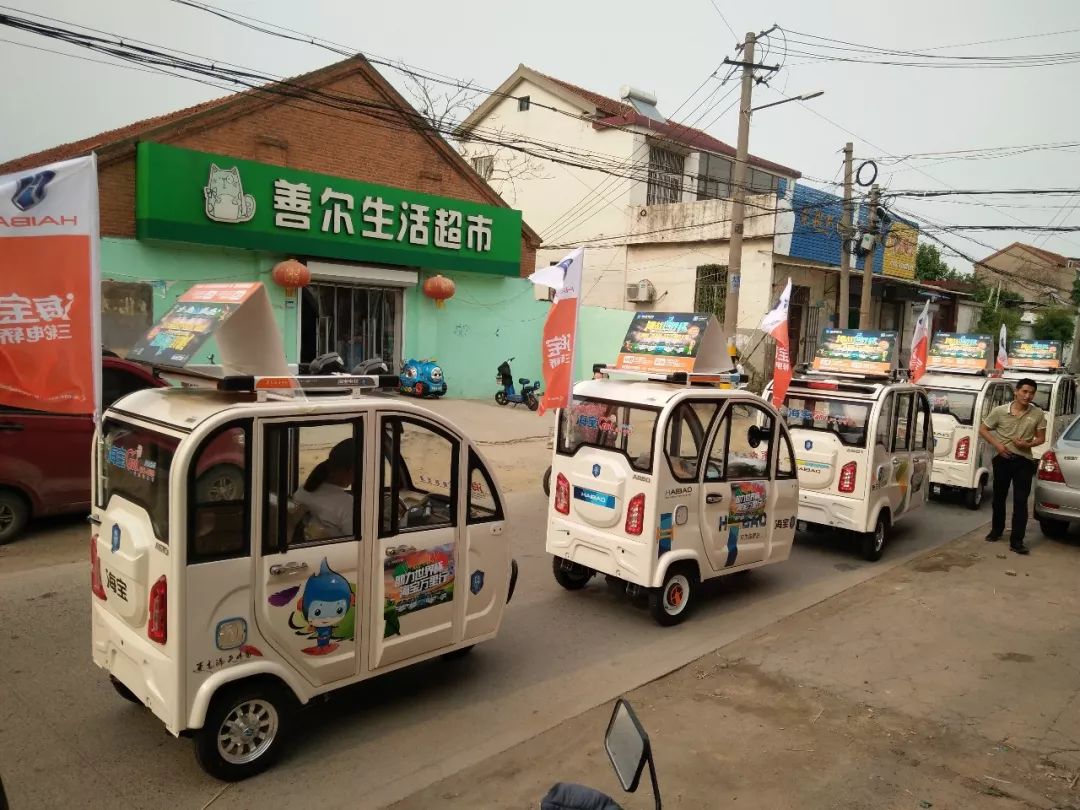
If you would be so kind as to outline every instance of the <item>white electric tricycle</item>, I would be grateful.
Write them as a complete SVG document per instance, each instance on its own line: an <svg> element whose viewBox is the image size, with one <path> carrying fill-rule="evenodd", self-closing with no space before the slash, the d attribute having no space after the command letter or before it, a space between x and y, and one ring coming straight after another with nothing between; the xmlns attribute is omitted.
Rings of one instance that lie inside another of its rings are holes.
<svg viewBox="0 0 1080 810"><path fill-rule="evenodd" d="M213 390L157 389L131 393L106 410L96 438L94 530L90 545L93 658L124 697L151 710L173 735L193 735L197 758L206 771L222 779L244 778L270 765L292 727L296 710L316 696L438 655L454 657L495 636L517 577L504 527L503 497L477 446L454 425L414 402L372 393L380 378L335 375L327 377L227 377ZM380 383L397 388L396 376Z"/></svg>
<svg viewBox="0 0 1080 810"><path fill-rule="evenodd" d="M560 410L553 461L546 548L553 557L554 578L568 591L583 588L598 572L623 589L637 604L646 604L655 620L663 626L682 622L695 603L701 581L787 560L791 552L798 496L795 460L790 438L776 410L759 396L730 386L731 375L685 374L653 377L606 369L611 374L640 379L598 379L576 384L570 407Z"/></svg>

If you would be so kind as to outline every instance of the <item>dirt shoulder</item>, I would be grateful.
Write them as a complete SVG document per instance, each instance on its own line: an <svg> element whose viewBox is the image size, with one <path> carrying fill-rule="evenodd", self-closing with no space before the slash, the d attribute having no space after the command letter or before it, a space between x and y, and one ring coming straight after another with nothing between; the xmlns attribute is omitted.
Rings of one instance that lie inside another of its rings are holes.
<svg viewBox="0 0 1080 810"><path fill-rule="evenodd" d="M775 624L627 695L651 736L665 807L872 808L1080 808L1080 541L1044 542L1033 526L1030 557L1011 555L1005 544L983 542L980 531ZM595 709L392 806L398 810L434 807L534 808L553 781L578 781L607 791L626 808L653 807L647 783L633 797L619 790L601 744L610 706Z"/></svg>

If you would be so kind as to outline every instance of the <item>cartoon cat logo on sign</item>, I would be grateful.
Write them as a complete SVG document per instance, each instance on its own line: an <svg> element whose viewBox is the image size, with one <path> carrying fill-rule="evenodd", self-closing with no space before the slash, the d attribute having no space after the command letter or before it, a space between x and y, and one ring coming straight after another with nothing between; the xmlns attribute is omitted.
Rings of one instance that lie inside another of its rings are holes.
<svg viewBox="0 0 1080 810"><path fill-rule="evenodd" d="M256 206L254 196L244 193L238 167L223 169L212 163L210 167L207 185L204 187L205 209L207 217L213 221L227 223L238 223L250 221L254 215Z"/></svg>

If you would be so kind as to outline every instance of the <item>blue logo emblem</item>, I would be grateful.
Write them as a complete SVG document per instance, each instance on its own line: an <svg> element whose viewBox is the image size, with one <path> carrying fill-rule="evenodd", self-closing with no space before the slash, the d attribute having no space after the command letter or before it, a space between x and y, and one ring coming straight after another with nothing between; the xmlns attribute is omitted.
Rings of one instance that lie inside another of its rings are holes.
<svg viewBox="0 0 1080 810"><path fill-rule="evenodd" d="M47 185L55 176L55 171L45 170L33 175L21 178L18 182L16 190L11 199L13 205L23 212L32 208L45 199Z"/></svg>
<svg viewBox="0 0 1080 810"><path fill-rule="evenodd" d="M470 592L475 595L479 593L483 588L485 575L482 570L477 570L472 573L470 579Z"/></svg>
<svg viewBox="0 0 1080 810"><path fill-rule="evenodd" d="M594 478L598 478L600 474L601 470L601 466L598 464L594 464L592 468L592 474Z"/></svg>
<svg viewBox="0 0 1080 810"><path fill-rule="evenodd" d="M114 524L112 528L111 539L111 549L112 553L116 553L120 547L121 539L121 530L118 524Z"/></svg>
<svg viewBox="0 0 1080 810"><path fill-rule="evenodd" d="M812 449L813 447L813 442L810 440L806 440L804 443L804 449L808 451Z"/></svg>

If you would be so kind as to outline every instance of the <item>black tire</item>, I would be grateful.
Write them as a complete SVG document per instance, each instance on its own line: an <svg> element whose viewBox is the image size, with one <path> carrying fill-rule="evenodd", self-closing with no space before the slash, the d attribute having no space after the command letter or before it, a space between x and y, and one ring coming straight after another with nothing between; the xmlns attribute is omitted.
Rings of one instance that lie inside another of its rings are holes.
<svg viewBox="0 0 1080 810"><path fill-rule="evenodd" d="M699 583L697 572L687 565L675 565L668 569L663 583L660 588L650 589L648 595L648 609L654 620L661 626L673 626L685 620L694 607Z"/></svg>
<svg viewBox="0 0 1080 810"><path fill-rule="evenodd" d="M229 502L243 501L245 491L245 483L243 471L233 464L223 463L214 466L200 475L196 482L196 497L198 503Z"/></svg>
<svg viewBox="0 0 1080 810"><path fill-rule="evenodd" d="M297 706L294 696L285 688L275 683L266 681L252 681L222 688L212 699L203 727L194 735L196 760L208 774L224 781L237 781L251 777L267 769L276 761L291 729ZM227 758L221 750L229 746L249 745L249 732L256 734L266 734L268 738L254 743L253 750L245 755L243 749ZM219 747L219 735L229 728L237 733L237 737L224 739ZM260 724L253 729L248 724L253 719Z"/></svg>
<svg viewBox="0 0 1080 810"><path fill-rule="evenodd" d="M469 655L473 650L475 645L468 645L470 646L460 648L444 654L440 657L445 661L453 661L462 659Z"/></svg>
<svg viewBox="0 0 1080 810"><path fill-rule="evenodd" d="M1070 524L1066 521L1049 518L1039 518L1040 529L1043 535L1049 538L1060 539L1067 535Z"/></svg>
<svg viewBox="0 0 1080 810"><path fill-rule="evenodd" d="M971 510L976 511L981 508L984 498L986 482L985 476L979 478L979 482L975 488L965 491L964 502L966 507Z"/></svg>
<svg viewBox="0 0 1080 810"><path fill-rule="evenodd" d="M0 489L0 546L15 539L23 532L30 516L30 507L25 498L18 492L8 489Z"/></svg>
<svg viewBox="0 0 1080 810"><path fill-rule="evenodd" d="M531 392L526 396L526 404L530 411L534 411L538 410L539 404L538 398Z"/></svg>
<svg viewBox="0 0 1080 810"><path fill-rule="evenodd" d="M507 397L504 391L500 391L495 393L495 401L501 406L505 406L507 403Z"/></svg>
<svg viewBox="0 0 1080 810"><path fill-rule="evenodd" d="M550 484L552 469L550 465L545 472L543 479L543 490L546 496L550 498Z"/></svg>
<svg viewBox="0 0 1080 810"><path fill-rule="evenodd" d="M861 552L864 559L873 562L880 560L883 554L887 534L889 527L889 520L887 515L884 511L879 514L874 531L862 533L861 546Z"/></svg>
<svg viewBox="0 0 1080 810"><path fill-rule="evenodd" d="M125 685L115 677L110 675L110 682L115 690L121 697L130 702L139 706L144 705L140 699Z"/></svg>
<svg viewBox="0 0 1080 810"><path fill-rule="evenodd" d="M586 586L595 573L593 570L569 561L564 561L563 557L553 556L553 572L555 580L566 590L580 590ZM570 568L564 567L564 562L568 564Z"/></svg>

